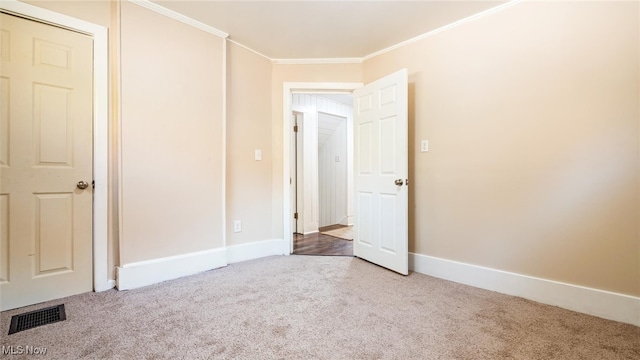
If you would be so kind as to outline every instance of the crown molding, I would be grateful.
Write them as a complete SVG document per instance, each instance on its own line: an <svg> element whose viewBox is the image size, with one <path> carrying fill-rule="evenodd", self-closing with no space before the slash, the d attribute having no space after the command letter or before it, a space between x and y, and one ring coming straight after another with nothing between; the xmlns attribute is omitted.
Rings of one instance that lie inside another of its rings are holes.
<svg viewBox="0 0 640 360"><path fill-rule="evenodd" d="M230 35L218 29L171 10L152 2L148 0L128 0L129 2L163 15L198 29L225 39Z"/></svg>
<svg viewBox="0 0 640 360"><path fill-rule="evenodd" d="M272 64L285 65L309 65L332 64L360 64L367 60L429 37L448 30L468 22L478 19L513 6L527 0L512 0L497 6L454 22L431 31L407 40L362 57L344 58L313 58L291 59L283 59L271 58L255 50L236 41L229 39L229 34L203 23L147 0L126 0L132 3L176 20L222 38L227 39L234 44L254 53L272 62Z"/></svg>
<svg viewBox="0 0 640 360"><path fill-rule="evenodd" d="M363 62L363 58L309 58L307 59L272 59L272 64L283 64L292 65L290 64L298 65L321 64L359 64Z"/></svg>
<svg viewBox="0 0 640 360"><path fill-rule="evenodd" d="M231 43L247 50L268 60L272 62L273 62L273 59L253 49L238 42L231 39L232 38L227 38L227 40Z"/></svg>
<svg viewBox="0 0 640 360"><path fill-rule="evenodd" d="M475 20L505 9L522 2L526 0L512 0L505 3L470 16L433 30L423 34L399 43L367 55L362 58L362 62L375 57L389 52L410 44L453 28L465 23Z"/></svg>

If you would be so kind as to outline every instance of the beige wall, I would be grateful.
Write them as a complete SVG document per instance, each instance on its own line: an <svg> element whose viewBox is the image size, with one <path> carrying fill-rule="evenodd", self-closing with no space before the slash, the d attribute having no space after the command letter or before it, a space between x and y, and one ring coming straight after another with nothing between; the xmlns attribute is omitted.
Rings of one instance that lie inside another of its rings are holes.
<svg viewBox="0 0 640 360"><path fill-rule="evenodd" d="M115 279L115 266L150 259L219 247L223 246L221 217L222 213L222 73L222 39L127 2L70 0L72 1L27 1L28 3L109 28L111 108L109 142L109 233L108 264L111 276ZM118 115L120 94L122 99L123 163L118 165L117 147ZM123 167L123 224L118 223L118 168ZM123 83L119 85L118 70L122 70ZM118 68L118 51L122 58L122 69ZM118 238L121 225L124 237Z"/></svg>
<svg viewBox="0 0 640 360"><path fill-rule="evenodd" d="M223 211L222 185L223 123L223 39L128 2L123 2L121 10L122 142L122 182L121 265L146 260L223 247L222 219Z"/></svg>
<svg viewBox="0 0 640 360"><path fill-rule="evenodd" d="M20 1L43 8L83 20L106 27L111 27L111 2L108 0L97 0L93 1L79 0L65 0L61 1L53 0L20 0Z"/></svg>
<svg viewBox="0 0 640 360"><path fill-rule="evenodd" d="M282 190L283 180L283 87L285 82L362 82L362 64L334 64L312 65L297 65L275 64L272 71L272 140L273 166L272 174L273 178L272 185L273 200L271 210L273 238L283 239L283 195Z"/></svg>
<svg viewBox="0 0 640 360"><path fill-rule="evenodd" d="M272 201L272 166L273 160L271 132L271 61L228 41L227 56L227 126L226 206L227 246L272 239L270 210ZM233 220L242 220L242 232L233 233ZM256 161L253 154L256 149L262 150L262 161Z"/></svg>
<svg viewBox="0 0 640 360"><path fill-rule="evenodd" d="M283 237L282 220L282 91L284 82L368 82L407 66L410 74L410 178L410 250L414 252L559 281L638 296L640 292L640 160L638 83L640 70L640 11L637 2L526 2L357 64L311 65L272 65L265 59L232 44L228 44L227 209L228 245ZM123 37L123 108L125 203L123 247L118 249L114 188L110 192L109 266L222 246L221 224L203 223L220 218L221 210L199 200L221 203L220 178L210 171L219 168L221 131L219 107L220 45L217 38L142 9L125 10ZM27 1L36 5L108 27L113 38L118 24L108 1ZM113 186L118 175L114 139L117 121L112 113L110 129L110 178ZM151 85L159 82L184 85L180 92L166 93ZM420 139L430 140L430 152L418 153ZM232 221L243 220L243 233L233 234ZM253 161L253 149L263 149L263 162ZM184 205L182 190L194 204ZM196 233L181 231L195 224ZM188 67L181 54L189 54Z"/></svg>
<svg viewBox="0 0 640 360"><path fill-rule="evenodd" d="M639 76L638 2L526 2L500 12L460 26L364 62L364 78L367 82L404 67L409 68L410 96L410 162L412 185L410 227L410 251L471 264L632 295L640 295L639 184L638 136L639 114L638 90ZM420 139L429 139L429 153L418 153Z"/></svg>

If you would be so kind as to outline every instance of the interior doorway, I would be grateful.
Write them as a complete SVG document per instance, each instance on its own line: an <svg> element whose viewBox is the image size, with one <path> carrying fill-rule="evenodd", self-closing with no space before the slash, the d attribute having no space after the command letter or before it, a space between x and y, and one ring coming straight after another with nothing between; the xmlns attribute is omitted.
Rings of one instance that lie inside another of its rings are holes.
<svg viewBox="0 0 640 360"><path fill-rule="evenodd" d="M290 166L291 226L293 241L292 254L325 255L353 255L352 233L353 223L353 176L351 170L353 166L353 153L352 124L353 118L352 97L350 93L331 94L330 93L291 93L291 100Z"/></svg>
<svg viewBox="0 0 640 360"><path fill-rule="evenodd" d="M362 83L283 83L283 159L291 159L293 150L292 142L286 140L291 138L291 134L293 127L293 122L292 114L294 110L292 104L293 94L350 94L356 89L362 86ZM289 244L289 253L293 253L294 245L294 234L292 218L294 213L292 210L292 167L284 165L283 168L283 234L285 242ZM353 136L352 131L348 136Z"/></svg>
<svg viewBox="0 0 640 360"><path fill-rule="evenodd" d="M347 147L354 145L347 137L347 124L351 118L323 112L318 112L318 192L319 214L319 230L328 227L341 225L346 226L352 225L353 215L348 207L350 202L348 189L349 181L348 154ZM345 103L351 104L351 95L345 95Z"/></svg>
<svg viewBox="0 0 640 360"><path fill-rule="evenodd" d="M288 141L291 122L292 101L291 94L303 92L312 93L319 89L353 94L353 120L351 124L351 133L347 136L354 141L351 170L353 175L354 218L354 255L404 275L408 274L408 194L407 187L409 183L408 173L408 69L402 69L365 85L358 84L324 83L283 83L283 131L283 159L288 159L291 149ZM293 252L293 234L290 221L291 215L290 166L283 166L284 222L284 238L291 241L291 252Z"/></svg>

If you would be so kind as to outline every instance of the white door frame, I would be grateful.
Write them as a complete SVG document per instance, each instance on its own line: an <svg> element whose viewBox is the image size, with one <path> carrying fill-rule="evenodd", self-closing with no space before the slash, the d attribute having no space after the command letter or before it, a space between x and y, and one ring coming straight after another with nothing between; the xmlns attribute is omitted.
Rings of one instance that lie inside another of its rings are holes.
<svg viewBox="0 0 640 360"><path fill-rule="evenodd" d="M93 196L93 287L95 291L104 291L115 287L115 280L109 279L108 260L107 228L108 210L108 112L108 42L107 31L105 27L14 0L0 0L0 10L5 13L17 15L32 20L76 31L93 37L93 178L95 185Z"/></svg>
<svg viewBox="0 0 640 360"><path fill-rule="evenodd" d="M316 82L285 82L283 85L283 135L282 139L283 149L283 162L288 162L290 161L290 130L292 126L291 122L292 106L292 93L349 93L358 88L363 86L363 83L338 83ZM290 166L286 166L286 163L283 163L283 237L285 242L289 244L289 253L293 253L293 235L291 227L291 201L290 184L289 180L291 176Z"/></svg>
<svg viewBox="0 0 640 360"><path fill-rule="evenodd" d="M303 163L303 158L298 150L304 143L300 144L302 140L300 135L304 129L302 122L297 117L304 117L304 114L294 110L292 113L292 121L294 117L298 126L298 132L292 131L291 134L291 139L290 146L296 146L296 148L291 148L290 156L291 178L290 191L292 195L291 202L292 206L298 210L298 218L291 222L296 224L295 226L298 233L304 233L304 211L302 211L303 207L300 207L301 201L304 205L304 196L300 196L300 192L305 193L300 183L301 179L304 184L303 176L300 176L303 169L298 165L301 161L301 156Z"/></svg>

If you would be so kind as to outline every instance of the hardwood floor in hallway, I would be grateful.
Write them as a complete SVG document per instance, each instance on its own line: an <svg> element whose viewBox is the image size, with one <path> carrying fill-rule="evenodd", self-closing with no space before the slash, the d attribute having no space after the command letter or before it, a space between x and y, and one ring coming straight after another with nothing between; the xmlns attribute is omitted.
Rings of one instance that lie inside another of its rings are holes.
<svg viewBox="0 0 640 360"><path fill-rule="evenodd" d="M339 256L353 256L353 242L351 241L319 233L315 233L306 235L294 234L294 247L293 254L300 255L316 255ZM325 231L341 227L340 225L321 228L320 231Z"/></svg>

